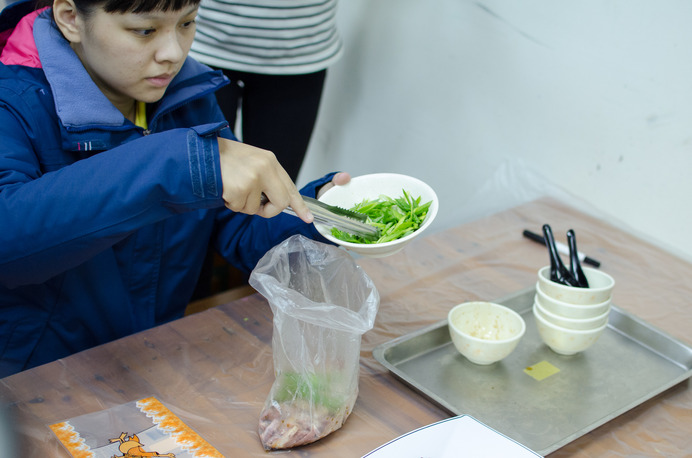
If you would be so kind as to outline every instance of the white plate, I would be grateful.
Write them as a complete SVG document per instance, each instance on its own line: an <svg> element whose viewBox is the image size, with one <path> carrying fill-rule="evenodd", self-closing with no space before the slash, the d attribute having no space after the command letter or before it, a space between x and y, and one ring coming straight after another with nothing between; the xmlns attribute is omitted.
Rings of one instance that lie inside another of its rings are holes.
<svg viewBox="0 0 692 458"><path fill-rule="evenodd" d="M460 457L481 458L488 458L507 457L516 458L541 457L521 444L503 435L470 416L462 415L425 426L403 435L381 446L367 454L362 458L456 458Z"/></svg>

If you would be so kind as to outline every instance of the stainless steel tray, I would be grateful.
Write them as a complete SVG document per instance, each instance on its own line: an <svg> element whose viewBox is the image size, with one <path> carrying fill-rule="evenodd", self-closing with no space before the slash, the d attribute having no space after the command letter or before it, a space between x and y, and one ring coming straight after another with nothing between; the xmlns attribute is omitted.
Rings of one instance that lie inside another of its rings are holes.
<svg viewBox="0 0 692 458"><path fill-rule="evenodd" d="M456 415L467 414L543 455L548 454L671 387L692 376L692 348L640 319L612 305L607 329L595 344L584 352L571 356L559 356L543 344L538 334L531 309L535 291L531 288L495 301L513 309L524 317L527 327L525 335L515 351L503 361L489 366L474 365L459 354L451 343L446 320L378 346L373 353L376 360L413 388ZM557 368L558 372L539 381L524 370L544 361Z"/></svg>

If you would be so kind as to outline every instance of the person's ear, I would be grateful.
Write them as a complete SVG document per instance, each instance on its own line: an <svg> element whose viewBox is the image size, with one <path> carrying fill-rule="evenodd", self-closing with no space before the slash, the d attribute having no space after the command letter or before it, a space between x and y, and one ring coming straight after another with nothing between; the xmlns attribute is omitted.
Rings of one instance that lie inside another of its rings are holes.
<svg viewBox="0 0 692 458"><path fill-rule="evenodd" d="M83 24L82 18L79 14L73 0L54 0L53 5L53 13L56 24L66 39L71 43L76 43L81 41L81 35L80 30Z"/></svg>

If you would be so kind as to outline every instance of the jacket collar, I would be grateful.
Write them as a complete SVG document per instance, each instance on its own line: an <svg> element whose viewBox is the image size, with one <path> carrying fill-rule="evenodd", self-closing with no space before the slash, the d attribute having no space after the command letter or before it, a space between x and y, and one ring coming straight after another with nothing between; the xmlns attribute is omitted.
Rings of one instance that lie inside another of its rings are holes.
<svg viewBox="0 0 692 458"><path fill-rule="evenodd" d="M44 12L37 18L34 24L34 37L44 72L52 90L57 113L65 127L73 127L96 123L105 126L121 126L125 124L126 119L105 96L91 79L81 62L59 30L52 19L52 9Z"/></svg>

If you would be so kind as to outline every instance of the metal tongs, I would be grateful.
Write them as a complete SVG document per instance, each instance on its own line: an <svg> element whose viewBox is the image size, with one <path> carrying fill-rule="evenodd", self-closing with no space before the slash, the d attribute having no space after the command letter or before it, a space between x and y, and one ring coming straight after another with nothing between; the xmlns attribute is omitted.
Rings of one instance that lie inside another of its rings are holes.
<svg viewBox="0 0 692 458"><path fill-rule="evenodd" d="M588 288L589 286L588 281L581 267L576 244L576 237L574 232L571 228L567 232L570 260L570 269L568 270L563 263L561 258L558 252L550 225L544 223L543 228L545 243L549 251L551 263L550 279L555 282L570 286Z"/></svg>
<svg viewBox="0 0 692 458"><path fill-rule="evenodd" d="M367 219L367 215L336 206L330 205L316 199L306 196L301 196L314 217L314 222L322 224L330 227L334 227L345 232L371 240L377 240L380 236L380 232L379 228L366 224ZM289 205L283 212L294 216L298 216ZM263 193L262 198L262 203L267 203L267 198Z"/></svg>

